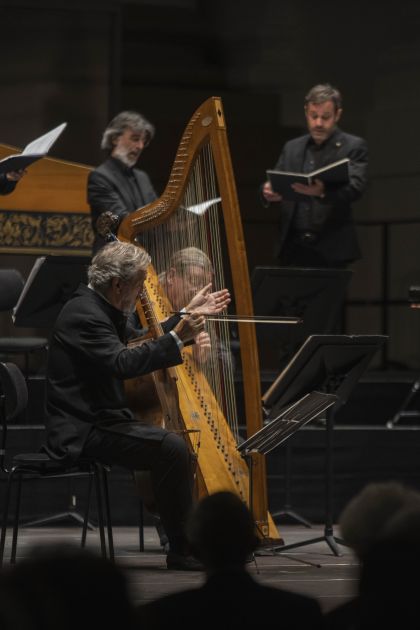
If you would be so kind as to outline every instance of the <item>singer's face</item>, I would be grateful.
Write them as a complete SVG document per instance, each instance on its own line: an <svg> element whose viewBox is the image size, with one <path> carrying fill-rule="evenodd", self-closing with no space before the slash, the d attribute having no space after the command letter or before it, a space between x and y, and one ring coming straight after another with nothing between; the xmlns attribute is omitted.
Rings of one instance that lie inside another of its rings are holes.
<svg viewBox="0 0 420 630"><path fill-rule="evenodd" d="M309 132L316 144L321 144L327 140L333 132L340 117L343 109L336 110L334 102L331 99L322 103L317 104L309 102L305 108L305 114Z"/></svg>
<svg viewBox="0 0 420 630"><path fill-rule="evenodd" d="M148 145L147 135L143 133L137 132L130 128L126 128L123 133L114 140L114 146L111 155L121 160L125 164L130 167L134 166L137 162L143 150Z"/></svg>

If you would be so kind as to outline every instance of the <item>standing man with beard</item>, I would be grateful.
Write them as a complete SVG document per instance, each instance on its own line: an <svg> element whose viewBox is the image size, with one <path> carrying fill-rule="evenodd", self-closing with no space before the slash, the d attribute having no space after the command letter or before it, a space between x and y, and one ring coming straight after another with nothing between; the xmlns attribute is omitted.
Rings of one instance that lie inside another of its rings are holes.
<svg viewBox="0 0 420 630"><path fill-rule="evenodd" d="M157 196L149 177L145 172L134 168L144 148L148 146L154 135L154 126L140 114L133 111L123 111L113 118L105 129L100 147L108 153L107 159L96 169L90 173L88 180L87 199L91 209L92 225L95 236L93 247L93 256L107 241L97 232L97 222L100 215L107 211L118 217L120 221L127 215L155 200Z"/></svg>
<svg viewBox="0 0 420 630"><path fill-rule="evenodd" d="M266 181L261 188L264 206L270 203L279 203L279 223L280 235L277 250L277 256L281 265L303 267L345 267L360 257L360 250L352 214L351 204L361 197L367 186L368 147L364 139L344 132L337 126L342 114L342 98L340 92L330 84L320 84L313 87L305 97L304 109L308 133L286 143L273 170L297 173L309 173L345 158L349 158L349 181L339 186L327 187L317 178L310 186L295 182L291 188L301 196L299 201L288 201L272 190L270 182Z"/></svg>

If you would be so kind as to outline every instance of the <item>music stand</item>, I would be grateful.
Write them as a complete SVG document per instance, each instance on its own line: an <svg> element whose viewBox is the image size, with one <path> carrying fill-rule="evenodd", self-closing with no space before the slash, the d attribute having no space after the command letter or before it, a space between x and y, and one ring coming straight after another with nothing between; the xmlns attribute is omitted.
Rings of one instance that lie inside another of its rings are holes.
<svg viewBox="0 0 420 630"><path fill-rule="evenodd" d="M274 335L272 327L261 323L256 329L261 370L276 374L286 366L298 349L311 334L333 334L339 318L352 274L352 270L342 269L275 267L254 267L251 279L255 314L298 316L304 321L298 326L291 328L277 327ZM285 500L283 508L271 514L274 519L286 516L302 524L308 528L312 527L311 523L292 508L291 497L292 457L293 442L287 442L285 448Z"/></svg>
<svg viewBox="0 0 420 630"><path fill-rule="evenodd" d="M69 256L50 255L37 258L25 284L13 314L15 326L34 326L48 328L52 328L56 318L63 305L71 296L81 282L86 282L87 276L86 271L90 261L90 257L80 256ZM70 518L83 525L84 517L75 510L76 498L69 486L70 499L69 506L67 511L55 514L25 523L25 527L52 523ZM93 530L93 525L88 522L88 527Z"/></svg>
<svg viewBox="0 0 420 630"><path fill-rule="evenodd" d="M380 346L388 339L384 335L312 335L305 342L263 397L263 407L268 417L275 420L284 414L284 410L298 401L302 404L305 394L316 392L333 395L338 399L327 409L326 420L325 477L326 489L325 523L323 536L280 547L273 548L279 552L319 542L325 541L336 556L341 555L337 544L345 544L342 540L334 536L333 527L333 508L332 504L333 494L333 419L336 408L346 403L354 388ZM301 426L298 421L296 431ZM295 432L291 431L286 438Z"/></svg>
<svg viewBox="0 0 420 630"><path fill-rule="evenodd" d="M90 263L90 258L85 256L69 256L49 255L37 258L28 277L18 301L13 311L13 321L16 326L51 328L62 307L76 289L80 282L86 282L86 273L87 267Z"/></svg>
<svg viewBox="0 0 420 630"><path fill-rule="evenodd" d="M285 366L308 336L315 334L333 334L344 302L346 291L353 272L347 269L292 268L284 267L255 267L252 273L251 282L255 315L278 315L299 317L304 321L298 326L292 328L278 326L275 335L269 325L260 324L256 331L259 349L260 366L264 370L270 370L276 373Z"/></svg>

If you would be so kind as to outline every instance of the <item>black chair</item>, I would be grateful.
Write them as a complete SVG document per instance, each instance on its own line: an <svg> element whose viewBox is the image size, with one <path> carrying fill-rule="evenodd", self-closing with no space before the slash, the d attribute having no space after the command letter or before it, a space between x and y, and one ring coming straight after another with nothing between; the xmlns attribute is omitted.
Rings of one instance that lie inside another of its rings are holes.
<svg viewBox="0 0 420 630"><path fill-rule="evenodd" d="M110 512L107 474L108 468L96 461L88 459L82 459L71 467L66 467L51 458L45 453L21 453L8 457L7 452L7 442L8 428L20 415L25 410L28 400L28 393L26 381L20 369L14 363L0 363L0 384L1 388L0 403L0 419L2 428L0 458L0 468L6 476L6 484L4 501L2 526L0 540L0 565L2 565L4 556L11 495L13 482L16 481L16 501L13 522L13 532L10 562L15 563L20 516L22 481L79 477L87 479L87 492L86 507L82 534L81 545L85 547L92 487L94 481L97 504L97 514L100 537L101 551L104 558L109 557L113 562L114 554L112 527ZM107 530L108 551L105 536L105 525Z"/></svg>
<svg viewBox="0 0 420 630"><path fill-rule="evenodd" d="M19 354L24 356L25 364L25 377L28 378L29 374L29 358L31 354L43 350L47 351L48 341L46 338L37 336L9 336L5 337L0 337L0 352L6 359L13 355ZM15 269L0 269L0 312L12 312L18 301L24 286L24 281L22 275Z"/></svg>

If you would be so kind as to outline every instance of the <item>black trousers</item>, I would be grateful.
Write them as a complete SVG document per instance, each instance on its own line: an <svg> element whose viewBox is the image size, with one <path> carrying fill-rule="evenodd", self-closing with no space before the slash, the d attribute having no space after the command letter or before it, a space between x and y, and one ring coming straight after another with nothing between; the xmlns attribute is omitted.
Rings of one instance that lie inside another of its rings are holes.
<svg viewBox="0 0 420 630"><path fill-rule="evenodd" d="M131 435L95 428L90 433L85 443L82 454L96 459L105 464L115 464L133 471L150 471L153 492L160 517L169 541L170 549L178 553L186 553L185 522L192 505L193 495L193 486L191 456L183 438L176 434L162 429L162 439L156 439L156 427L153 428L154 435L153 439L147 437L147 427L143 435Z"/></svg>

